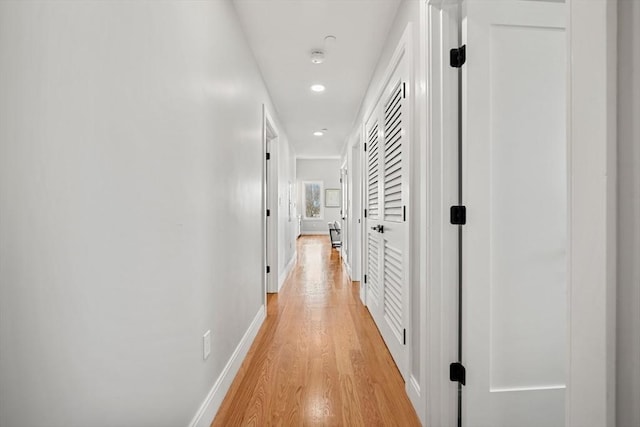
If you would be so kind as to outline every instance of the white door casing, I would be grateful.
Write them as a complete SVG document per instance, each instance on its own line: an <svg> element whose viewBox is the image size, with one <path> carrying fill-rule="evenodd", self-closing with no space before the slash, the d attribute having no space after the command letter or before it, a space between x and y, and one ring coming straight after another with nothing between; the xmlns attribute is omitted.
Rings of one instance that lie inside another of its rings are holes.
<svg viewBox="0 0 640 427"><path fill-rule="evenodd" d="M525 1L484 1L468 0L463 5L462 35L467 59L462 69L463 116L463 200L467 208L467 223L463 229L462 332L463 364L466 368L466 385L463 389L463 426L513 426L548 427L564 425L567 296L567 189L566 78L566 7L564 3Z"/></svg>
<svg viewBox="0 0 640 427"><path fill-rule="evenodd" d="M367 280L367 304L382 336L402 375L406 378L408 359L407 339L409 318L408 237L408 224L405 219L408 205L410 124L410 95L407 56L402 54L398 60L377 104L365 125L367 148L365 152L365 207L367 211L365 222L365 257Z"/></svg>

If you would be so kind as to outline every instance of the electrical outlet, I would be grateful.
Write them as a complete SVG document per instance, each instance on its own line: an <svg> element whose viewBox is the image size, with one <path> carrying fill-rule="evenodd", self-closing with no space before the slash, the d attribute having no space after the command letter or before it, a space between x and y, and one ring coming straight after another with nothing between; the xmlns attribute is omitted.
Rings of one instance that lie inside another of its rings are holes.
<svg viewBox="0 0 640 427"><path fill-rule="evenodd" d="M203 336L203 359L205 360L209 357L211 349L211 332L209 329Z"/></svg>

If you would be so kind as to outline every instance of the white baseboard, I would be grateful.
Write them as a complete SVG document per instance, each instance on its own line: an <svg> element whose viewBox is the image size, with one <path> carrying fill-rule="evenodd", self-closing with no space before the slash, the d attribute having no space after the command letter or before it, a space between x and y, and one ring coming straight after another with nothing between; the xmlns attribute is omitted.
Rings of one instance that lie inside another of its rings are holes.
<svg viewBox="0 0 640 427"><path fill-rule="evenodd" d="M199 409L188 426L191 427L209 427L213 420L219 408L243 362L247 354L249 349L255 338L266 317L265 306L262 305L233 353Z"/></svg>
<svg viewBox="0 0 640 427"><path fill-rule="evenodd" d="M418 380L411 374L409 380L406 384L406 390L409 398L423 426L426 425L426 414L424 410L424 400L421 396L420 387Z"/></svg>
<svg viewBox="0 0 640 427"><path fill-rule="evenodd" d="M345 267L347 273L350 279L353 281L352 272L351 268L349 264L344 257L343 259L342 257L342 261ZM341 254L342 256L342 253Z"/></svg>
<svg viewBox="0 0 640 427"><path fill-rule="evenodd" d="M301 235L305 236L314 235L329 235L328 229L327 231L303 231L302 230Z"/></svg>
<svg viewBox="0 0 640 427"><path fill-rule="evenodd" d="M283 270L279 276L278 285L278 290L279 292L291 272L296 263L297 257L297 252L294 252L290 260Z"/></svg>

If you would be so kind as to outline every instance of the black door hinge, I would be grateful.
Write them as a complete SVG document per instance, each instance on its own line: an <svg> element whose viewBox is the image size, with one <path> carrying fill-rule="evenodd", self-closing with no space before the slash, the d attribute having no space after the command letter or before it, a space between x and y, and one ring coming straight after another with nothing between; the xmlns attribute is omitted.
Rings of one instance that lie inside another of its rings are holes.
<svg viewBox="0 0 640 427"><path fill-rule="evenodd" d="M403 82L403 99L406 98L406 84L407 83Z"/></svg>
<svg viewBox="0 0 640 427"><path fill-rule="evenodd" d="M267 208L266 212L266 216L269 217L271 213L269 208L268 210Z"/></svg>
<svg viewBox="0 0 640 427"><path fill-rule="evenodd" d="M266 273L270 273L270 266L266 266Z"/></svg>
<svg viewBox="0 0 640 427"><path fill-rule="evenodd" d="M464 366L459 362L455 362L450 364L450 381L454 382L458 382L462 384L462 385L466 385L466 370Z"/></svg>
<svg viewBox="0 0 640 427"><path fill-rule="evenodd" d="M367 218L367 209L364 209L364 217Z"/></svg>
<svg viewBox="0 0 640 427"><path fill-rule="evenodd" d="M456 225L462 225L466 224L466 206L451 206L450 211L450 220L451 224Z"/></svg>
<svg viewBox="0 0 640 427"><path fill-rule="evenodd" d="M407 222L406 221L406 205L404 205L403 208L403 221Z"/></svg>
<svg viewBox="0 0 640 427"><path fill-rule="evenodd" d="M366 153L367 149L367 145L368 144L364 143L364 150Z"/></svg>
<svg viewBox="0 0 640 427"><path fill-rule="evenodd" d="M403 329L403 345L406 345L406 329Z"/></svg>
<svg viewBox="0 0 640 427"><path fill-rule="evenodd" d="M270 153L266 153L266 160L270 160Z"/></svg>
<svg viewBox="0 0 640 427"><path fill-rule="evenodd" d="M364 278L364 282L366 285L367 281L367 276L365 273Z"/></svg>
<svg viewBox="0 0 640 427"><path fill-rule="evenodd" d="M466 61L466 45L456 48L450 50L450 66L456 68L460 68Z"/></svg>

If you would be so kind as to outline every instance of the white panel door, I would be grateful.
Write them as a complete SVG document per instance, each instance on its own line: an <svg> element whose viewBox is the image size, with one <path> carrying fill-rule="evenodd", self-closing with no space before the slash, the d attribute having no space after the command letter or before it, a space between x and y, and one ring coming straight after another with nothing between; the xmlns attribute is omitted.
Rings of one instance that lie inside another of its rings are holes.
<svg viewBox="0 0 640 427"><path fill-rule="evenodd" d="M463 67L463 165L462 169L463 199L467 209L467 224L463 227L462 272L462 361L466 369L466 385L463 389L463 426L555 427L564 425L565 365L566 361L567 195L566 82L567 78L565 26L566 8L564 3L513 0L507 1L467 0L463 6L463 41L466 45L466 63Z"/></svg>
<svg viewBox="0 0 640 427"><path fill-rule="evenodd" d="M367 150L365 154L367 170L367 181L365 186L367 198L366 238L367 286L367 305L389 350L404 377L408 358L406 342L408 319L408 300L409 294L407 273L408 249L406 210L408 199L409 112L406 61L403 57L393 74L375 110L365 127L367 140Z"/></svg>

